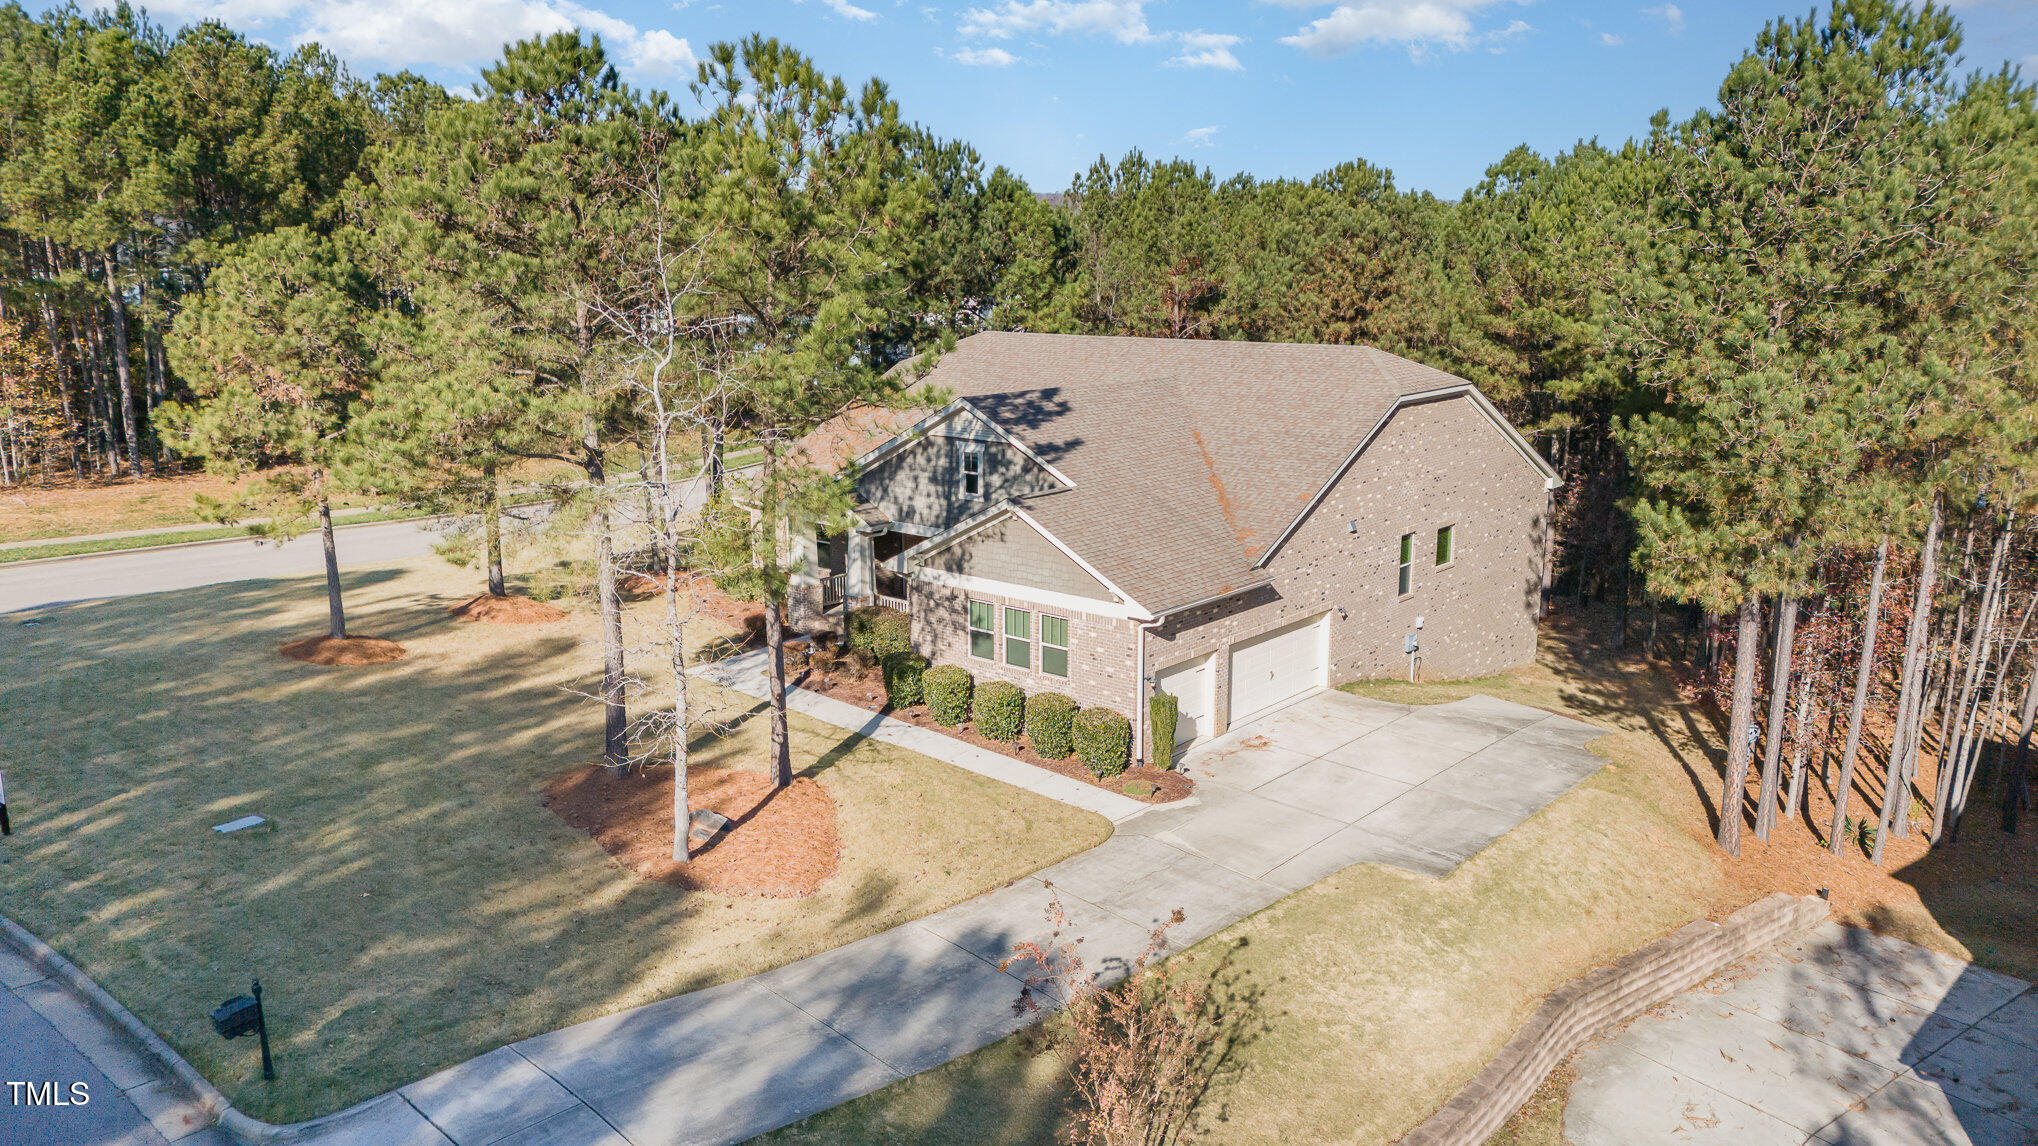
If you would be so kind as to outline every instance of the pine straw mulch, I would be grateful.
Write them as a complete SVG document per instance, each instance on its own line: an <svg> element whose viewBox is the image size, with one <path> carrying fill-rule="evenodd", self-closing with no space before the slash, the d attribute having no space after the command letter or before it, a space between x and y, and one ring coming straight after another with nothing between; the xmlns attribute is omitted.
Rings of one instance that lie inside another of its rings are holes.
<svg viewBox="0 0 2038 1146"><path fill-rule="evenodd" d="M693 599L694 616L714 619L737 633L735 641L739 649L748 649L762 644L764 633L763 605L757 603L734 600L702 579L695 578L700 582L686 586ZM665 583L663 575L631 573L618 580L618 590L624 595L639 600L664 593Z"/></svg>
<svg viewBox="0 0 2038 1146"><path fill-rule="evenodd" d="M552 605L525 597L501 596L485 593L464 602L448 607L446 611L455 618L478 622L504 624L536 624L553 622L565 619L569 614Z"/></svg>
<svg viewBox="0 0 2038 1146"><path fill-rule="evenodd" d="M671 767L658 767L613 778L604 767L590 764L559 775L546 785L543 802L566 823L585 832L617 861L643 878L685 889L766 898L803 898L811 895L836 871L840 850L835 801L815 779L800 775L783 791L774 791L768 774L697 766L688 768L688 799L693 810L712 810L729 818L730 826L683 863L672 862L673 821Z"/></svg>
<svg viewBox="0 0 2038 1146"><path fill-rule="evenodd" d="M982 736L969 726L951 727L936 723L928 706L918 704L899 711L888 707L879 674L851 674L846 665L826 675L808 671L791 682L808 691L897 719L1096 787L1148 803L1167 803L1186 798L1194 789L1194 781L1183 773L1143 766L1133 767L1115 777L1100 779L1076 755L1058 761L1035 753L1023 732L1019 742L1011 743ZM1144 795L1125 790L1127 784L1146 783L1152 790Z"/></svg>
<svg viewBox="0 0 2038 1146"><path fill-rule="evenodd" d="M408 655L404 645L381 638L354 636L343 638L316 636L286 643L278 647L279 655L320 666L351 667L384 664L402 660Z"/></svg>
<svg viewBox="0 0 2038 1146"><path fill-rule="evenodd" d="M1779 820L1768 842L1755 839L1752 826L1759 795L1759 757L1752 765L1745 801L1741 858L1726 861L1725 872L1748 900L1779 890L1807 896L1826 888L1836 919L1882 931L1891 915L1932 915L1928 899L1949 886L1985 878L2038 886L2038 832L2027 828L2015 838L2000 832L1998 803L1981 778L1976 784L1958 830L1964 847L1932 849L1930 839L1937 758L1925 752L1913 789L1912 822L1905 834L1891 833L1880 868L1870 859L1872 842L1857 832L1844 840L1838 857L1827 851L1834 802L1815 762L1807 763L1807 815ZM1880 758L1872 758L1865 743L1849 800L1848 815L1873 827L1881 811L1886 777Z"/></svg>

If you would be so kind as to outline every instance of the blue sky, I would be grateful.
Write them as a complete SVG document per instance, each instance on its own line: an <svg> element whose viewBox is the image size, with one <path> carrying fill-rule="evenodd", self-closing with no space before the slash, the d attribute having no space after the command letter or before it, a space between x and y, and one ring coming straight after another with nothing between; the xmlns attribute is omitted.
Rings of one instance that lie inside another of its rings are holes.
<svg viewBox="0 0 2038 1146"><path fill-rule="evenodd" d="M1587 137L1615 143L1641 132L1658 107L1680 116L1710 101L1725 73L1769 18L1810 12L1813 0L1345 0L942 0L169 0L147 6L165 24L212 17L279 48L317 39L363 73L409 67L457 89L470 83L506 40L577 25L601 33L630 83L684 93L695 57L710 43L758 31L787 41L855 84L874 74L888 81L907 118L974 144L988 162L1009 166L1039 190L1059 190L1101 153L1114 159L1136 146L1157 157L1182 155L1225 175L1305 176L1352 157L1392 168L1400 185L1456 197L1517 142L1551 154ZM1970 66L1992 68L2009 59L2038 76L2038 0L1956 0Z"/></svg>

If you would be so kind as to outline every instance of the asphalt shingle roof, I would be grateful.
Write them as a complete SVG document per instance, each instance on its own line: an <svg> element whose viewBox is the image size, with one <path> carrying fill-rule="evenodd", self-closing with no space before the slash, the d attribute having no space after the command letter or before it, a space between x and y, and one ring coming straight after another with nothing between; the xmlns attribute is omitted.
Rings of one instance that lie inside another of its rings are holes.
<svg viewBox="0 0 2038 1146"><path fill-rule="evenodd" d="M1400 396L1464 383L1450 374L1368 347L986 332L962 340L924 380L965 399L1073 481L1076 488L1026 499L1023 508L1145 608L1158 612L1238 589L1265 579L1253 566Z"/></svg>

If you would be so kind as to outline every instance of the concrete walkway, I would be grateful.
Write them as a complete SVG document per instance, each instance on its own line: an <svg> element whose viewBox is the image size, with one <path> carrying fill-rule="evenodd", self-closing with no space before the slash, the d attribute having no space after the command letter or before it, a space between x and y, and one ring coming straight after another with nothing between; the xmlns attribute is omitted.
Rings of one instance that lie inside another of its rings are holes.
<svg viewBox="0 0 2038 1146"><path fill-rule="evenodd" d="M1145 949L1151 929L1179 911L1167 947L1179 950L1352 863L1375 860L1441 876L1599 765L1578 746L1601 732L1577 722L1484 697L1419 710L1324 692L1240 729L1192 757L1200 788L1196 804L1137 806L1104 844L994 891L892 930L753 977L523 1040L294 1131L298 1140L360 1144L713 1143L741 1141L885 1086L1000 1039L1030 1021L1014 1012L1025 972L999 968L1021 942L1049 939L1048 904L1058 898L1090 972L1115 977ZM794 708L880 739L919 733L898 742L986 775L995 766L960 741L801 692L793 694ZM1022 785L1041 792L1042 777L1071 784L1071 802L1114 795L1008 759ZM1490 802L1459 801L1425 784L1462 766L1456 785ZM743 687L740 664L724 667L717 678Z"/></svg>
<svg viewBox="0 0 2038 1146"><path fill-rule="evenodd" d="M1666 1003L1582 1051L1564 1120L1566 1139L1575 1146L1611 1146L1655 1142L1752 1146L1845 1143L1851 1146L2031 1146L2038 1143L2038 997L2028 983L1954 960L1917 945L1830 922L1802 941L1764 953Z"/></svg>

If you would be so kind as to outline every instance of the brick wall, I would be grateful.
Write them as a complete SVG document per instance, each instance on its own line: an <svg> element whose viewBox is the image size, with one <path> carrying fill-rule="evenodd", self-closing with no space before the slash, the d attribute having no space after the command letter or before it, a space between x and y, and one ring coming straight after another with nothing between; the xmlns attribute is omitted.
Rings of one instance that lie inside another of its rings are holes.
<svg viewBox="0 0 2038 1146"><path fill-rule="evenodd" d="M936 585L917 578L911 582L913 648L936 664L954 664L968 669L978 681L1003 680L1019 685L1029 694L1052 691L1068 694L1084 707L1104 706L1132 718L1135 679L1133 621L1095 615L1054 606L1041 606L1027 600ZM1002 608L1008 604L1035 612L1031 628L1035 646L1030 670L1004 664L1001 631L995 660L986 660L970 656L966 601L973 599L998 607L998 624L1002 627ZM1039 612L1069 619L1069 676L1065 679L1039 671Z"/></svg>
<svg viewBox="0 0 2038 1146"><path fill-rule="evenodd" d="M1828 904L1821 899L1775 893L1734 913L1723 923L1696 921L1636 951L1611 966L1598 969L1554 991L1516 1035L1480 1073L1434 1115L1398 1141L1401 1146L1475 1146L1486 1141L1536 1089L1551 1070L1593 1035L1709 978L1772 944L1815 928L1828 916Z"/></svg>
<svg viewBox="0 0 2038 1146"><path fill-rule="evenodd" d="M1234 643L1342 606L1347 616L1330 618L1330 683L1407 673L1403 639L1421 615L1421 668L1430 679L1478 676L1530 662L1534 658L1547 496L1542 476L1468 398L1456 397L1411 406L1399 411L1270 562L1271 586L1168 617L1148 638L1149 673L1216 652L1214 731L1223 731L1228 717L1229 650ZM1397 583L1399 537L1414 532L1413 592L1402 598ZM1440 569L1434 562L1435 531L1444 525L1454 528L1454 560Z"/></svg>

